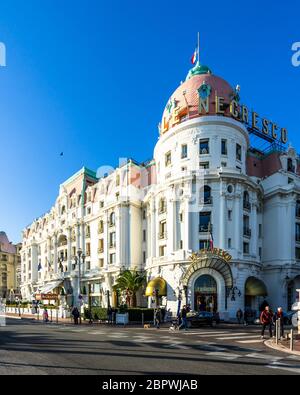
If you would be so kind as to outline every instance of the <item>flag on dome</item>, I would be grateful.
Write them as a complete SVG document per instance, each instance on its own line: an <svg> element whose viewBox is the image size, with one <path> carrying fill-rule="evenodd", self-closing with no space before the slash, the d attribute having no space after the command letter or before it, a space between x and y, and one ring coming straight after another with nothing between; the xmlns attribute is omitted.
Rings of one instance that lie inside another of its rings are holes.
<svg viewBox="0 0 300 395"><path fill-rule="evenodd" d="M198 52L197 48L196 48L193 54L191 59L191 63L194 64L196 63L197 56L197 52Z"/></svg>

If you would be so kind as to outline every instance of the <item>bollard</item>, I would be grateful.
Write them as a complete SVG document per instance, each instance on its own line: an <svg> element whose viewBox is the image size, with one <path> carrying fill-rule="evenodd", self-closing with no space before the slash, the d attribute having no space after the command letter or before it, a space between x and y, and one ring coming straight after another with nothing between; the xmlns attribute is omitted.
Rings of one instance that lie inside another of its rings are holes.
<svg viewBox="0 0 300 395"><path fill-rule="evenodd" d="M58 324L58 311L59 311L57 308L56 313L56 324Z"/></svg>
<svg viewBox="0 0 300 395"><path fill-rule="evenodd" d="M50 313L50 322L52 323L53 314L53 310L51 308Z"/></svg>
<svg viewBox="0 0 300 395"><path fill-rule="evenodd" d="M294 347L293 338L293 329L291 329L290 334L290 351L293 351Z"/></svg>

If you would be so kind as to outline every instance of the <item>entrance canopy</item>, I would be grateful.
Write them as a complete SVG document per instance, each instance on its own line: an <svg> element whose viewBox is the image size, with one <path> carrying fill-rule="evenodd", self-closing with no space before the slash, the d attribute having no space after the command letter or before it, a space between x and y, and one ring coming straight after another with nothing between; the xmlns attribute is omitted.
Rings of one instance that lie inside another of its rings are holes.
<svg viewBox="0 0 300 395"><path fill-rule="evenodd" d="M158 293L157 297L158 296L167 296L167 284L165 280L161 277L157 277L149 282L147 285L147 286L145 294L147 296L156 296L156 289Z"/></svg>
<svg viewBox="0 0 300 395"><path fill-rule="evenodd" d="M39 293L44 294L46 294L52 291L63 283L62 282L61 280L57 280L59 281L55 281L47 284L43 287L41 289Z"/></svg>
<svg viewBox="0 0 300 395"><path fill-rule="evenodd" d="M205 252L199 251L202 253L193 253L190 259L191 259L192 263L182 278L182 282L184 286L187 286L190 278L195 272L205 268L213 269L220 273L224 279L226 288L232 289L233 285L233 278L231 268L227 260L220 254L215 253L215 251L209 252L211 251L203 251Z"/></svg>
<svg viewBox="0 0 300 395"><path fill-rule="evenodd" d="M266 286L263 281L255 277L249 277L246 282L245 287L245 296L267 296L268 294Z"/></svg>

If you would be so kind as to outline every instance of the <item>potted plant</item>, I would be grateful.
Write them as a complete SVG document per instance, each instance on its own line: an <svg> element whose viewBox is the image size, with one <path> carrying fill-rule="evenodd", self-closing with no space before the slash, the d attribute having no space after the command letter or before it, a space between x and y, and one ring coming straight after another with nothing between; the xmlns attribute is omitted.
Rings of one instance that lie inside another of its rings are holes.
<svg viewBox="0 0 300 395"><path fill-rule="evenodd" d="M124 305L120 305L117 313L116 314L116 324L121 324L125 325L128 324L129 320L128 308L126 304L122 304Z"/></svg>

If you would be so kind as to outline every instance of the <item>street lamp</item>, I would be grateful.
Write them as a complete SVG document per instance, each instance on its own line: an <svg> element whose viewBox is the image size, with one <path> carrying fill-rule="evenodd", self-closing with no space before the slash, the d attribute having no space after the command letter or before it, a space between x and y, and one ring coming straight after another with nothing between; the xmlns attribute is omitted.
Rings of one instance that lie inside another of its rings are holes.
<svg viewBox="0 0 300 395"><path fill-rule="evenodd" d="M80 307L79 308L79 312L81 309L81 304L80 302L82 298L81 293L81 263L84 263L85 261L85 256L81 248L80 247L77 251L77 256L74 257L75 262L75 266L78 265L78 292L76 306ZM80 324L81 322L81 315L80 317Z"/></svg>

